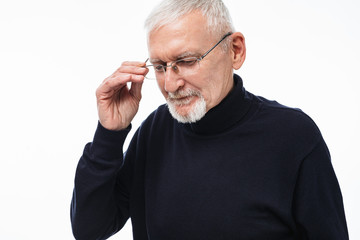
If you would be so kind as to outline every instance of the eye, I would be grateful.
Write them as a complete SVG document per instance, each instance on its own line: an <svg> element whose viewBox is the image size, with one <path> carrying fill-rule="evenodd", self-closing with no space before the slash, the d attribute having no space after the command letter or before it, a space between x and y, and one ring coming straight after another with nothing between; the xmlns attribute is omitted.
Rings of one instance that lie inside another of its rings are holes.
<svg viewBox="0 0 360 240"><path fill-rule="evenodd" d="M153 66L156 72L163 72L164 70L164 66L162 65L158 65L160 64L156 65Z"/></svg>
<svg viewBox="0 0 360 240"><path fill-rule="evenodd" d="M181 67L190 67L194 65L198 60L196 57L190 57L192 58L188 58L182 59L177 61L176 64Z"/></svg>

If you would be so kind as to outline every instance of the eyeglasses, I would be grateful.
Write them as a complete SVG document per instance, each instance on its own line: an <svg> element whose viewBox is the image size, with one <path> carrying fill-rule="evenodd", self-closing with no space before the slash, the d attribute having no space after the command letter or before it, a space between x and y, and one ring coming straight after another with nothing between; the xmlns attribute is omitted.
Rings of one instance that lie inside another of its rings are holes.
<svg viewBox="0 0 360 240"><path fill-rule="evenodd" d="M216 43L216 44L200 57L186 57L172 62L171 61L169 65L155 64L147 65L144 67L149 68L149 72L146 76L147 79L160 79L164 77L168 67L172 68L173 71L178 74L182 76L185 76L190 75L194 73L199 69L200 65L200 61L203 59L215 48L225 39L233 33L229 32L222 37L220 41Z"/></svg>

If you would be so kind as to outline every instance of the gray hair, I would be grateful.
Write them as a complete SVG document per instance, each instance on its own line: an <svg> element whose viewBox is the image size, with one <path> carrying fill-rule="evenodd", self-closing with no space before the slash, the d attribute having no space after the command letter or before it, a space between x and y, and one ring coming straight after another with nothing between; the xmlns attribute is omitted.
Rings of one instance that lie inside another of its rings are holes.
<svg viewBox="0 0 360 240"><path fill-rule="evenodd" d="M228 10L224 4L221 0L163 0L160 4L155 7L148 17L145 22L145 28L148 34L153 31L165 25L172 23L181 17L190 13L196 10L200 10L200 11L207 20L207 30L215 37L219 38L223 35L229 32L234 32L234 28L233 26L231 17Z"/></svg>

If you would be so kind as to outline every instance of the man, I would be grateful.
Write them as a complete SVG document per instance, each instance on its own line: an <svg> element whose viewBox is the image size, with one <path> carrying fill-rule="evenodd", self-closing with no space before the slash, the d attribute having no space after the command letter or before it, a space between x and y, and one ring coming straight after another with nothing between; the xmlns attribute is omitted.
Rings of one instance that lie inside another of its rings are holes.
<svg viewBox="0 0 360 240"><path fill-rule="evenodd" d="M289 108L250 93L244 89L242 79L233 73L233 69L240 69L245 59L245 46L243 34L234 31L228 11L220 0L165 0L152 12L146 23L148 31L149 63L139 62L126 62L100 85L96 92L99 117L99 123L93 141L86 146L77 168L71 215L74 236L78 239L105 239L121 229L130 216L132 223L134 240L153 239L158 240L181 239L257 239L291 240L300 239L348 239L347 230L340 189L330 161L329 153L322 137L314 122L300 110ZM122 146L131 126L131 122L138 109L143 81L152 76L156 77L159 87L167 102L150 115L136 132L124 157ZM126 87L131 81L131 89Z"/></svg>

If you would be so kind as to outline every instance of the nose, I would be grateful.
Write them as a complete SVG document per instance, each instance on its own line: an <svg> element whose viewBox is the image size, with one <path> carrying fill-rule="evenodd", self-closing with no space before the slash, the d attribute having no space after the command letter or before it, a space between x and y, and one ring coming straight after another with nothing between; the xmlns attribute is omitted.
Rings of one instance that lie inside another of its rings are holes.
<svg viewBox="0 0 360 240"><path fill-rule="evenodd" d="M176 73L172 67L170 67L164 73L164 77L165 79L164 84L164 88L166 92L174 92L176 91L184 85L184 80Z"/></svg>

